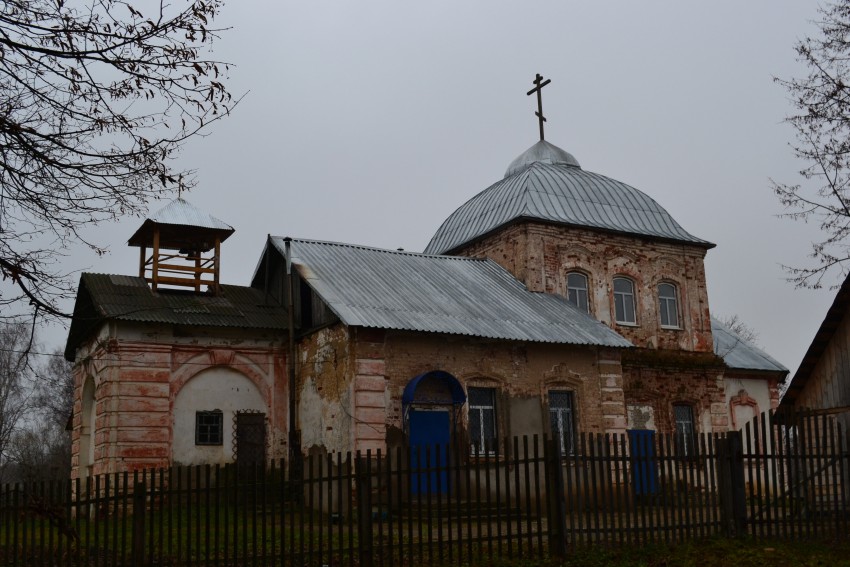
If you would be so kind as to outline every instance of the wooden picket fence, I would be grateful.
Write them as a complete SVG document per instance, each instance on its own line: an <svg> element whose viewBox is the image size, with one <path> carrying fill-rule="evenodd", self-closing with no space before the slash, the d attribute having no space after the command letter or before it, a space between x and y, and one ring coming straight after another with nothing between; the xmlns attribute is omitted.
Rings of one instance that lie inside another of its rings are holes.
<svg viewBox="0 0 850 567"><path fill-rule="evenodd" d="M843 432L830 417L804 413L780 416L764 414L736 433L699 435L688 443L675 436L633 431L626 435L579 434L571 454L561 455L560 444L539 436L507 439L485 454L472 455L458 447L397 448L385 453L313 455L294 464L277 460L268 466L201 466L117 473L61 483L32 482L0 486L0 565L73 565L103 567L123 565L355 565L490 564L499 558L547 559L564 556L577 546L634 544L656 541L676 542L718 535L792 539L846 537L850 530L848 510L850 461Z"/></svg>

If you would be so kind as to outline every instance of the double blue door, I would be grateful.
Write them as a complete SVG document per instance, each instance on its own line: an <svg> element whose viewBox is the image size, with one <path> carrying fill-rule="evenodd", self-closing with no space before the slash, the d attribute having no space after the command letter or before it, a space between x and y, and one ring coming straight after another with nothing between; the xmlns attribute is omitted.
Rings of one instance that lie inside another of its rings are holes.
<svg viewBox="0 0 850 567"><path fill-rule="evenodd" d="M444 494L449 492L447 468L448 458L447 454L450 440L450 420L448 411L419 411L412 409L409 415L409 422L411 453L411 491L413 495L424 494Z"/></svg>
<svg viewBox="0 0 850 567"><path fill-rule="evenodd" d="M632 460L632 469L635 495L639 496L655 494L657 490L657 462L655 456L655 432L651 430L628 430Z"/></svg>

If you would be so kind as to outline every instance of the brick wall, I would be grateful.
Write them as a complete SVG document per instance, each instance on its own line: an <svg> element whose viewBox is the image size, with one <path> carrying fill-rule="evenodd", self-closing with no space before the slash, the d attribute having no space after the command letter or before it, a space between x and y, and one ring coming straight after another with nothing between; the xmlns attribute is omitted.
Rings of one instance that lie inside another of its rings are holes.
<svg viewBox="0 0 850 567"><path fill-rule="evenodd" d="M711 352L713 347L704 266L705 249L698 246L664 242L632 236L608 233L581 228L530 222L525 222L509 226L459 250L456 255L491 258L524 282L531 291L566 294L566 273L574 269L588 275L590 311L593 316L614 328L637 346L652 348ZM613 276L625 275L636 283L637 326L615 324L612 283ZM656 286L662 282L674 283L678 293L680 329L673 330L661 328Z"/></svg>
<svg viewBox="0 0 850 567"><path fill-rule="evenodd" d="M104 326L99 335L80 349L74 369L75 393L72 438L72 478L108 473L167 466L172 462L174 400L184 384L207 369L226 367L247 378L259 392L266 404L266 412L269 417L268 446L271 457L285 455L286 403L285 357L278 341L272 338L253 338L225 333L197 333L188 338L167 328L141 328L112 323ZM91 406L95 426L90 430L84 419L83 390L87 380L93 384L94 400Z"/></svg>

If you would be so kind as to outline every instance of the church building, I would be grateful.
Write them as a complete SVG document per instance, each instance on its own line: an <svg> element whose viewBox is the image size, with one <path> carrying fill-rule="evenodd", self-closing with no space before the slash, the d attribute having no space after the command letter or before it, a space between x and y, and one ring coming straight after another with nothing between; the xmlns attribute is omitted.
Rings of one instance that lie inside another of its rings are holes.
<svg viewBox="0 0 850 567"><path fill-rule="evenodd" d="M694 450L695 434L740 428L758 413L775 408L788 369L711 318L703 258L714 245L687 232L653 198L629 185L583 169L573 155L544 140L541 108L540 140L511 162L502 178L470 199L441 224L422 253L270 235L248 287L219 282L220 259L233 228L179 198L146 220L128 243L141 249L138 275L82 274L65 356L74 363L76 390L73 421L73 473L74 477L175 464L254 462L309 452L342 452L439 443L468 446L470 454L504 452L506 439L525 434L548 434L558 439L563 453L573 452L578 433L671 432L682 455Z"/></svg>

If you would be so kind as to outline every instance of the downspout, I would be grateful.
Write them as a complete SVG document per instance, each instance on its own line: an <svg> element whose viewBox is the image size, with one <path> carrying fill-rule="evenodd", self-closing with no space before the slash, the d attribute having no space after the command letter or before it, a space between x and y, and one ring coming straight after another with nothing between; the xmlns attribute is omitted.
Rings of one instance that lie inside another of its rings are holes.
<svg viewBox="0 0 850 567"><path fill-rule="evenodd" d="M289 446L290 468L290 480L301 480L301 460L300 433L297 428L296 379L296 361L294 303L294 279L292 271L291 252L291 237L284 237L287 290L288 346L287 364L289 393Z"/></svg>

